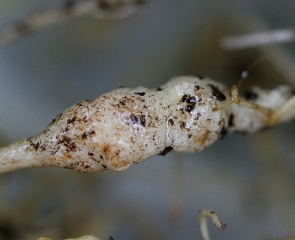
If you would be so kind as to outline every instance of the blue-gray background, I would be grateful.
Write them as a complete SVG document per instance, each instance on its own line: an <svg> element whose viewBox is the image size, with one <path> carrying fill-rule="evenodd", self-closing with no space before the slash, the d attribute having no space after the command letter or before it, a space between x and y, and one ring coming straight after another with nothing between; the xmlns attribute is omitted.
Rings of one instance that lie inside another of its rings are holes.
<svg viewBox="0 0 295 240"><path fill-rule="evenodd" d="M44 169L27 169L2 175L0 179L0 236L4 239L34 239L39 236L49 235L57 239L92 234L104 239L111 235L117 240L150 239L202 239L199 231L198 210L205 208L216 210L229 227L224 231L217 231L210 222L209 226L212 239L260 239L264 237L281 237L295 233L295 201L294 178L295 174L294 139L295 125L289 124L249 136L241 135L231 135L200 153L192 154L169 154L164 157L157 156L145 162L132 167L124 173L109 173L78 174L68 170L52 168ZM155 87L178 75L201 74L230 85L238 81L240 73L259 57L275 50L269 61L261 64L250 72L250 76L245 85L258 85L271 88L276 84L295 84L276 62L283 62L277 52L293 57L294 43L231 52L220 49L219 42L222 36L294 26L294 1L256 1L148 0L133 16L120 20L97 19L87 16L51 26L35 34L31 34L0 49L0 137L3 145L34 135L43 130L54 117L76 102L87 99L92 99L119 86L135 87L139 85ZM60 7L63 1L27 0L0 0L0 28L25 19L33 12L43 9Z"/></svg>

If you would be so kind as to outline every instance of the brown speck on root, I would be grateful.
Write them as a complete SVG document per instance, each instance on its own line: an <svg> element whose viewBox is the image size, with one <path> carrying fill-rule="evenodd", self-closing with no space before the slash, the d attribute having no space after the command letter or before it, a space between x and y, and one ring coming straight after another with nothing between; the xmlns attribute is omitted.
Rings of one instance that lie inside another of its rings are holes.
<svg viewBox="0 0 295 240"><path fill-rule="evenodd" d="M202 145L202 147L209 138L211 133L212 132L207 131L200 136L194 139L196 144L197 143L198 143Z"/></svg>
<svg viewBox="0 0 295 240"><path fill-rule="evenodd" d="M228 126L231 127L235 126L234 125L234 115L232 114L230 114L228 122Z"/></svg>
<svg viewBox="0 0 295 240"><path fill-rule="evenodd" d="M38 142L35 144L31 143L31 146L37 151L40 146L40 142Z"/></svg>
<svg viewBox="0 0 295 240"><path fill-rule="evenodd" d="M258 97L257 93L255 93L255 92L251 90L247 90L244 94L245 99L248 100L256 100Z"/></svg>
<svg viewBox="0 0 295 240"><path fill-rule="evenodd" d="M87 131L82 134L82 139L85 139L94 134L95 134L95 131L93 130L89 131Z"/></svg>
<svg viewBox="0 0 295 240"><path fill-rule="evenodd" d="M187 94L186 94L182 96L181 101L181 102L185 102L187 100L188 96Z"/></svg>
<svg viewBox="0 0 295 240"><path fill-rule="evenodd" d="M173 147L171 146L167 146L169 147L165 147L165 149L159 153L159 155L164 156L168 153L173 150Z"/></svg>
<svg viewBox="0 0 295 240"><path fill-rule="evenodd" d="M143 115L141 115L140 118L140 122L142 126L145 126L146 124L145 116Z"/></svg>
<svg viewBox="0 0 295 240"><path fill-rule="evenodd" d="M70 124L75 123L76 119L77 121L76 117L74 117L72 118L67 120L67 124Z"/></svg>
<svg viewBox="0 0 295 240"><path fill-rule="evenodd" d="M180 129L182 130L186 129L186 123L185 122L181 122L180 125Z"/></svg>
<svg viewBox="0 0 295 240"><path fill-rule="evenodd" d="M55 118L51 121L47 127L48 127L55 123L62 115L63 114L59 114L55 117L57 118Z"/></svg>
<svg viewBox="0 0 295 240"><path fill-rule="evenodd" d="M198 115L194 118L197 120L199 120L200 116L201 118L201 113L199 112L198 111L196 115Z"/></svg>
<svg viewBox="0 0 295 240"><path fill-rule="evenodd" d="M220 139L222 139L227 135L227 131L228 132L226 127L224 126L223 126L220 132Z"/></svg>
<svg viewBox="0 0 295 240"><path fill-rule="evenodd" d="M39 147L42 151L43 151L47 150L47 146L41 143Z"/></svg>
<svg viewBox="0 0 295 240"><path fill-rule="evenodd" d="M174 120L173 119L169 119L168 122L170 126L173 126L174 124Z"/></svg>
<svg viewBox="0 0 295 240"><path fill-rule="evenodd" d="M193 95L191 98L191 96L187 98L186 101L188 103L195 104L197 102L195 97Z"/></svg>
<svg viewBox="0 0 295 240"><path fill-rule="evenodd" d="M138 118L134 115L131 115L130 118L133 124L136 124L138 122Z"/></svg>
<svg viewBox="0 0 295 240"><path fill-rule="evenodd" d="M223 101L227 99L226 98L224 94L216 87L210 84L209 86L210 86L213 92L212 94L213 98L219 101Z"/></svg>
<svg viewBox="0 0 295 240"><path fill-rule="evenodd" d="M188 105L185 107L185 111L189 112L189 113L194 109L194 105Z"/></svg>
<svg viewBox="0 0 295 240"><path fill-rule="evenodd" d="M65 151L68 152L74 152L76 149L76 145L74 141L70 138L66 136L63 136L61 141L60 139L57 143L59 145L63 145L65 147Z"/></svg>
<svg viewBox="0 0 295 240"><path fill-rule="evenodd" d="M145 94L145 92L135 92L135 94L142 96L146 95Z"/></svg>
<svg viewBox="0 0 295 240"><path fill-rule="evenodd" d="M110 144L105 144L102 148L102 153L105 153L103 154L108 155L112 153L112 149Z"/></svg>
<svg viewBox="0 0 295 240"><path fill-rule="evenodd" d="M32 147L35 151L39 151L37 150L40 149L43 151L45 151L47 149L45 145L41 142L38 141L37 143L33 143L32 138L31 138L26 139L30 142L30 147Z"/></svg>

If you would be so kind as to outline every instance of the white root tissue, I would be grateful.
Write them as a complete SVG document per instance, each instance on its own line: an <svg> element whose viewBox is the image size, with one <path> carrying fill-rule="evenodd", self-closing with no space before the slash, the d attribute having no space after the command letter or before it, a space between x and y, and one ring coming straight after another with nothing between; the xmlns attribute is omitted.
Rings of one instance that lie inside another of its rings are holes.
<svg viewBox="0 0 295 240"><path fill-rule="evenodd" d="M254 132L269 126L271 116L276 115L275 122L290 121L295 117L292 99L293 91L288 87L279 87L273 90L264 90L257 88L248 91L243 99L268 110L269 114L252 107L244 107L239 104L223 104L231 101L232 94L228 88L217 82L206 78L189 76L174 78L166 84L154 89L139 87L134 89L122 88L100 96L91 101L84 101L74 105L61 114L39 135L14 143L0 150L0 173L28 167L34 167L53 166L72 169L78 172L91 172L107 170L118 172L127 170L132 164L141 162L155 155L166 155L169 151L192 152L197 152L208 146L224 136L228 132Z"/></svg>

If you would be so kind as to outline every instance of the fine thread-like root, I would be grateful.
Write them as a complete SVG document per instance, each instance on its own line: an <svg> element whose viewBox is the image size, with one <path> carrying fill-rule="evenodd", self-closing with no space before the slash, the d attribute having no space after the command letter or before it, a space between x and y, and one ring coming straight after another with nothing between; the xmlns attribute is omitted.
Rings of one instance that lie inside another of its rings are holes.
<svg viewBox="0 0 295 240"><path fill-rule="evenodd" d="M279 43L285 42L294 41L295 37L295 32L293 28L289 28L291 29L281 29L264 32L253 33L236 36L228 36L222 39L220 43L222 47L223 48L227 50L233 50L250 48L251 47L264 46L268 44Z"/></svg>
<svg viewBox="0 0 295 240"><path fill-rule="evenodd" d="M210 240L208 228L207 221L207 217L210 217L212 220L217 229L221 230L225 230L226 228L226 224L222 221L220 221L216 212L208 209L204 209L199 212L200 225L200 229L203 239L204 240Z"/></svg>
<svg viewBox="0 0 295 240"><path fill-rule="evenodd" d="M236 85L232 85L231 92L231 97L226 101L212 109L215 111L220 110L225 108L229 105L233 103L240 105L240 106L256 110L268 116L268 121L265 126L272 126L283 120L284 116L287 115L290 110L294 109L295 105L295 96L294 96L289 99L278 108L276 110L272 110L268 108L263 107L259 105L239 98L238 93L238 89Z"/></svg>
<svg viewBox="0 0 295 240"><path fill-rule="evenodd" d="M253 102L246 101L238 97L238 89L236 85L232 85L231 90L231 96L228 100L217 106L212 110L215 111L222 109L226 107L230 104L234 103L244 107L249 108L260 111L261 112L264 114L269 115L271 112L271 110L267 108L265 108L257 104L251 103Z"/></svg>
<svg viewBox="0 0 295 240"><path fill-rule="evenodd" d="M272 126L276 124L278 122L284 117L284 115L288 114L289 110L293 109L295 106L295 96L293 96L279 108L275 111L273 111L270 115L269 119L268 126Z"/></svg>
<svg viewBox="0 0 295 240"><path fill-rule="evenodd" d="M47 27L73 18L77 18L81 16L87 15L91 15L96 18L109 19L119 19L127 17L135 12L138 8L138 6L145 2L142 0L126 0L122 1L118 0L114 1L104 0L91 0L79 1L67 0L61 8L34 13L24 20L19 23L14 25L8 26L0 31L0 47L26 35L37 31L42 30Z"/></svg>
<svg viewBox="0 0 295 240"><path fill-rule="evenodd" d="M84 235L86 236L82 236L78 238L68 238L64 240L100 240L100 239L94 236L90 235ZM41 236L43 237L40 237L36 240L53 240L48 236ZM112 240L114 239L110 237L109 239Z"/></svg>

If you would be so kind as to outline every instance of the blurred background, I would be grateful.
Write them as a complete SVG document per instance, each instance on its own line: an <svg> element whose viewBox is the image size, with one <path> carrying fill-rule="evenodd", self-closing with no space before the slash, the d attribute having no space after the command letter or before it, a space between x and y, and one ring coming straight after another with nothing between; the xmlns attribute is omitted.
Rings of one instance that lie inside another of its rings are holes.
<svg viewBox="0 0 295 240"><path fill-rule="evenodd" d="M210 236L214 239L278 239L295 233L295 162L294 141L295 125L290 123L251 135L233 134L201 152L193 154L171 153L164 157L156 156L121 173L106 172L87 174L79 174L69 170L53 168L26 169L0 175L0 239L35 239L45 234L57 239L92 234L105 240L111 235L115 240L182 239L201 239L199 228L198 211L204 208L214 209L228 226L225 231L219 231L209 222ZM142 5L133 15L123 19L97 19L92 16L84 16L60 23L24 37L0 48L0 137L2 146L37 134L43 130L54 117L78 101L94 98L120 86L134 87L138 86L155 87L166 82L173 76L199 74L204 75L228 85L237 83L242 72L259 57L269 53L268 60L252 69L241 91L252 85L270 88L279 84L295 85L294 58L295 43L280 44L242 50L229 51L220 48L220 40L226 36L283 28L294 27L294 1L256 0L230 0L224 1L204 0L146 0L146 4ZM60 8L65 2L58 0L0 0L0 29L26 19L32 13L41 10Z"/></svg>

